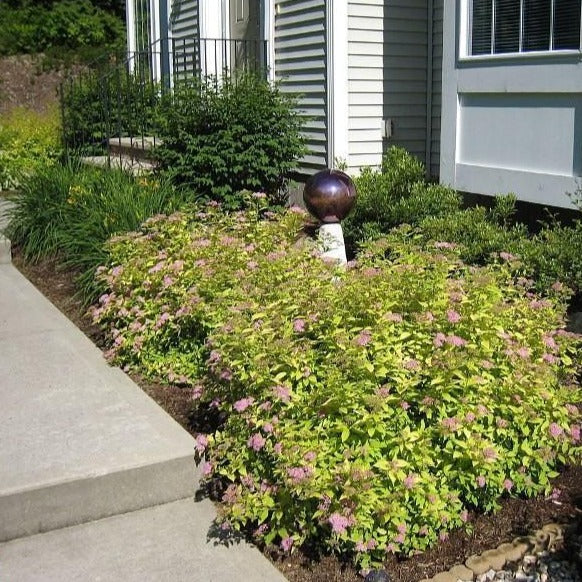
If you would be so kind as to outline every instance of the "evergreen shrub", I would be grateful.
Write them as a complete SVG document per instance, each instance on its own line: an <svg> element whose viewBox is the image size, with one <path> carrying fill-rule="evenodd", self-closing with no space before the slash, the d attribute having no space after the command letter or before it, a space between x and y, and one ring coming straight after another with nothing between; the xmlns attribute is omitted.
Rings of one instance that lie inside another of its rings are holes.
<svg viewBox="0 0 582 582"><path fill-rule="evenodd" d="M272 202L280 202L279 194L287 175L295 166L305 151L302 138L300 117L294 108L295 101L275 86L252 74L239 74L217 80L210 78L200 82L186 82L178 84L162 105L161 128L162 145L155 151L162 171L176 183L188 186L200 199L221 201L226 208L239 209L243 202L242 192L246 190L264 190Z"/></svg>

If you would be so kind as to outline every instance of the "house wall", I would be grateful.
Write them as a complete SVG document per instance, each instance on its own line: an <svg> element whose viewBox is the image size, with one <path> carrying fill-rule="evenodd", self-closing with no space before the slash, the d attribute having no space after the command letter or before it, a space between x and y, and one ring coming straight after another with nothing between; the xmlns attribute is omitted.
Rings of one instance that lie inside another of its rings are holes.
<svg viewBox="0 0 582 582"><path fill-rule="evenodd" d="M520 200L568 208L573 206L565 192L573 192L582 173L582 64L577 50L571 54L544 54L498 55L483 57L459 57L461 31L457 30L457 21L462 24L465 20L457 12L458 2L446 2L444 14L444 71L440 179L460 190L487 195L514 192Z"/></svg>
<svg viewBox="0 0 582 582"><path fill-rule="evenodd" d="M200 30L200 21L199 0L172 0L169 18L169 35L172 40L172 44L174 69L174 74L178 76L183 72L196 70L199 61L199 56L200 46L199 42Z"/></svg>
<svg viewBox="0 0 582 582"><path fill-rule="evenodd" d="M325 0L275 0L274 43L274 61L275 79L280 83L281 91L299 96L299 111L305 119L305 135L309 152L300 163L299 173L310 175L328 165L327 128L328 109L327 88L326 4Z"/></svg>
<svg viewBox="0 0 582 582"><path fill-rule="evenodd" d="M432 155L432 150L439 142L442 27L442 0L434 0L433 12L437 20L429 27L429 2L425 0L349 0L348 48L349 110L349 166L352 173L365 165L379 165L384 152L393 145L405 148L431 167L429 171L438 173L438 150ZM386 122L391 127L391 137L383 138ZM429 103L429 84L435 93L433 101ZM433 51L428 50L430 33Z"/></svg>

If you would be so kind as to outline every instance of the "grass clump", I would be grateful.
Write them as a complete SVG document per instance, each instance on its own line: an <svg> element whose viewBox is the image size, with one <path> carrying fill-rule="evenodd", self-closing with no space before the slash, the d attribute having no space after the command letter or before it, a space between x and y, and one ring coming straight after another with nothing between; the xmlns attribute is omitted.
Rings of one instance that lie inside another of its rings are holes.
<svg viewBox="0 0 582 582"><path fill-rule="evenodd" d="M59 164L45 166L23 181L19 192L14 198L15 206L12 210L7 234L15 244L21 248L25 259L34 261L44 257L56 256L64 266L78 272L78 282L81 293L87 301L95 297L100 290L94 279L94 269L108 259L104 244L112 235L134 230L146 219L158 213L172 211L182 203L182 198L174 188L165 183L149 178L135 178L124 172L85 167L75 162L63 165Z"/></svg>

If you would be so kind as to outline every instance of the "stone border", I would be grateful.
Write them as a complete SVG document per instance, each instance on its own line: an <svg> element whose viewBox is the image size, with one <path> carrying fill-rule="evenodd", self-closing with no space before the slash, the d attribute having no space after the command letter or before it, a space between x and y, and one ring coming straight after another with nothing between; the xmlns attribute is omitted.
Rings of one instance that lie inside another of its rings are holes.
<svg viewBox="0 0 582 582"><path fill-rule="evenodd" d="M554 549L563 539L563 527L555 523L551 523L544 526L532 535L515 538L511 543L503 543L495 549L486 551L479 555L472 555L465 562L454 567L447 571L438 574L433 577L421 580L421 582L472 582L478 577L492 570L501 571L507 563L515 563L520 561L530 552L538 553Z"/></svg>

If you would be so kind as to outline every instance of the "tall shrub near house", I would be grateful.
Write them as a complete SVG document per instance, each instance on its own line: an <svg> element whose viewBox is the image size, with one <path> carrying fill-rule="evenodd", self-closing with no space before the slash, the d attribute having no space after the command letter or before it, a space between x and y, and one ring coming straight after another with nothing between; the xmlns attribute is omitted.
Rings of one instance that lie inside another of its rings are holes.
<svg viewBox="0 0 582 582"><path fill-rule="evenodd" d="M163 104L161 134L163 143L157 150L157 156L163 173L170 176L174 182L186 185L202 198L220 201L228 208L240 208L244 202L239 193L244 190L263 190L275 201L286 176L294 167L305 150L300 132L301 126L300 118L294 108L294 101L277 87L251 73L231 77L179 84Z"/></svg>

